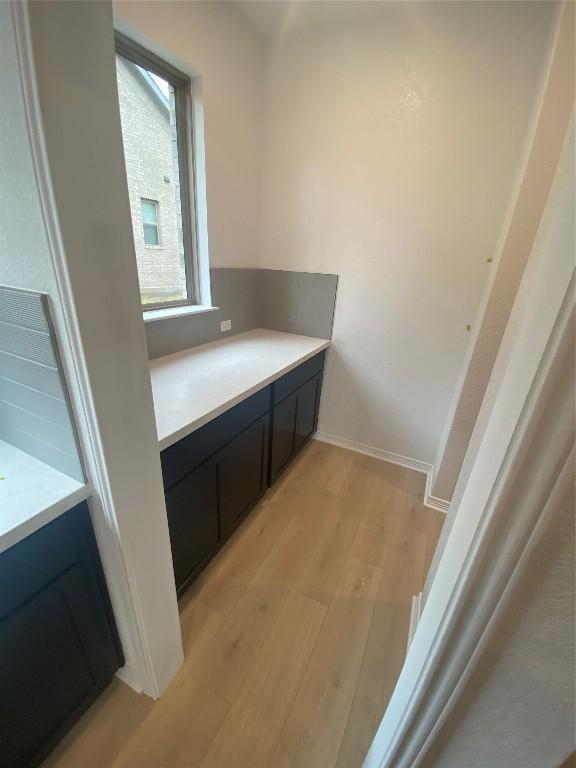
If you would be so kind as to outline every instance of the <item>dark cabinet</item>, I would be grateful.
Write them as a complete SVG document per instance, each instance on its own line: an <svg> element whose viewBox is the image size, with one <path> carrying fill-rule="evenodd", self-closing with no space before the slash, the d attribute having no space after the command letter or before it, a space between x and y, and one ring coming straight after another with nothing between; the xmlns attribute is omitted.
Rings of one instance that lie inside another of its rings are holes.
<svg viewBox="0 0 576 768"><path fill-rule="evenodd" d="M274 405L272 416L271 447L271 456L269 477L271 485L278 476L294 457L315 430L317 424L322 378L322 373L319 373L296 389L292 394Z"/></svg>
<svg viewBox="0 0 576 768"><path fill-rule="evenodd" d="M271 388L268 386L251 396L161 452L161 460L164 488L168 489L207 459L215 454L237 435L271 410Z"/></svg>
<svg viewBox="0 0 576 768"><path fill-rule="evenodd" d="M219 468L215 459L209 459L166 492L166 504L176 586L180 591L191 578L218 544L219 536L218 504L219 498Z"/></svg>
<svg viewBox="0 0 576 768"><path fill-rule="evenodd" d="M82 504L0 555L0 765L4 768L26 768L37 765L102 691L123 661L87 508Z"/></svg>
<svg viewBox="0 0 576 768"><path fill-rule="evenodd" d="M288 464L316 429L324 362L324 351L307 361L162 452L161 459L176 586L180 595L228 538L261 497L267 488Z"/></svg>
<svg viewBox="0 0 576 768"><path fill-rule="evenodd" d="M290 461L294 452L294 444L297 400L295 394L288 397L280 403L275 406L273 412L273 422L271 444L270 481L274 479Z"/></svg>
<svg viewBox="0 0 576 768"><path fill-rule="evenodd" d="M269 415L268 412L231 439L225 445L167 490L165 494L175 580L178 593L182 593L208 562L258 500L264 492L267 484L267 463L269 440Z"/></svg>
<svg viewBox="0 0 576 768"><path fill-rule="evenodd" d="M221 512L220 517L223 537L229 535L245 515L255 504L264 492L267 484L267 461L269 438L269 417L267 414L231 441L221 452L218 457L220 472L221 502Z"/></svg>
<svg viewBox="0 0 576 768"><path fill-rule="evenodd" d="M316 430L318 415L322 375L319 374L302 386L296 393L296 413L294 447L294 451L298 451L304 443L313 433Z"/></svg>

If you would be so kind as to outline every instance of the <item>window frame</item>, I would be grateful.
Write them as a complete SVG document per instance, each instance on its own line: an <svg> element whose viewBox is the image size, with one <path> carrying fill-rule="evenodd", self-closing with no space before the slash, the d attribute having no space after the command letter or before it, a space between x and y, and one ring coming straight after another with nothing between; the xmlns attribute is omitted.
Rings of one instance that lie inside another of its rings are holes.
<svg viewBox="0 0 576 768"><path fill-rule="evenodd" d="M141 217L144 239L144 247L153 249L162 248L162 241L160 229L159 201L149 197L140 196L141 210ZM142 210L142 202L148 202L153 204L155 216L155 222L145 222ZM150 225L156 227L156 238L157 242L153 244L146 242L146 232L145 227Z"/></svg>
<svg viewBox="0 0 576 768"><path fill-rule="evenodd" d="M115 36L115 54L153 73L167 81L174 89L175 99L178 164L184 259L187 299L147 304L141 303L143 314L173 308L201 306L201 295L197 213L196 186L196 171L194 153L194 132L192 102L192 79L165 60L117 30ZM158 221L158 235L160 239L160 230Z"/></svg>

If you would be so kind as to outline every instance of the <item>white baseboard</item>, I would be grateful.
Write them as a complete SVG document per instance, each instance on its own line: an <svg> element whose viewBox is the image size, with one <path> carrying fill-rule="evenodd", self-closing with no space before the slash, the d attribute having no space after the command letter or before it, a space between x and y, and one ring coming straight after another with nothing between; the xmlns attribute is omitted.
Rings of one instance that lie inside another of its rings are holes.
<svg viewBox="0 0 576 768"><path fill-rule="evenodd" d="M422 603L422 591L412 597L409 625L407 643L407 650L409 649L418 625L420 618Z"/></svg>
<svg viewBox="0 0 576 768"><path fill-rule="evenodd" d="M319 431L314 434L314 439L370 456L384 461L402 466L426 474L426 484L423 502L425 506L446 513L449 506L449 502L432 495L431 490L433 468L431 464L362 444L343 438Z"/></svg>
<svg viewBox="0 0 576 768"><path fill-rule="evenodd" d="M426 506L447 514L450 502L433 495L431 491L433 475L433 466L427 474L424 502Z"/></svg>

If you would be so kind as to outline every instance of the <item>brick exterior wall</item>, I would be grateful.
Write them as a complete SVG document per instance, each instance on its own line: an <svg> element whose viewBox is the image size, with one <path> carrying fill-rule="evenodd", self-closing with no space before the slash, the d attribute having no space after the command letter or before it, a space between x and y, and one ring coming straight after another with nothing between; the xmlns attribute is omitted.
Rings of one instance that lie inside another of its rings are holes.
<svg viewBox="0 0 576 768"><path fill-rule="evenodd" d="M176 146L176 129L172 97L169 109L161 102L135 66L121 57L117 57L117 77L124 149L133 229L141 295L144 303L185 298L185 273L183 253L177 163L173 150ZM145 245L141 212L141 197L158 201L159 246Z"/></svg>

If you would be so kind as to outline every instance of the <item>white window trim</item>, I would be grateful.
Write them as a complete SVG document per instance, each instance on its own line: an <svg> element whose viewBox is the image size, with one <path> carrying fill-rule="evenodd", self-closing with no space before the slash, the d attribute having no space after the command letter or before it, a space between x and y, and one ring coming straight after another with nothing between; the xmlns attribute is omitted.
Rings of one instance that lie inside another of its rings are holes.
<svg viewBox="0 0 576 768"><path fill-rule="evenodd" d="M203 305L181 305L154 309L145 309L143 313L143 317L146 324L174 318L219 311L219 307Z"/></svg>
<svg viewBox="0 0 576 768"><path fill-rule="evenodd" d="M213 309L211 291L207 217L204 127L204 113L202 97L202 80L200 74L170 51L149 38L123 19L115 17L114 22L115 31L146 51L162 60L189 78L189 96L186 100L186 113L183 118L187 127L188 143L185 160L187 164L187 198L190 204L190 253L184 255L187 260L187 285L189 297L186 301L167 304L141 305L145 321L168 319L177 316L199 314Z"/></svg>

